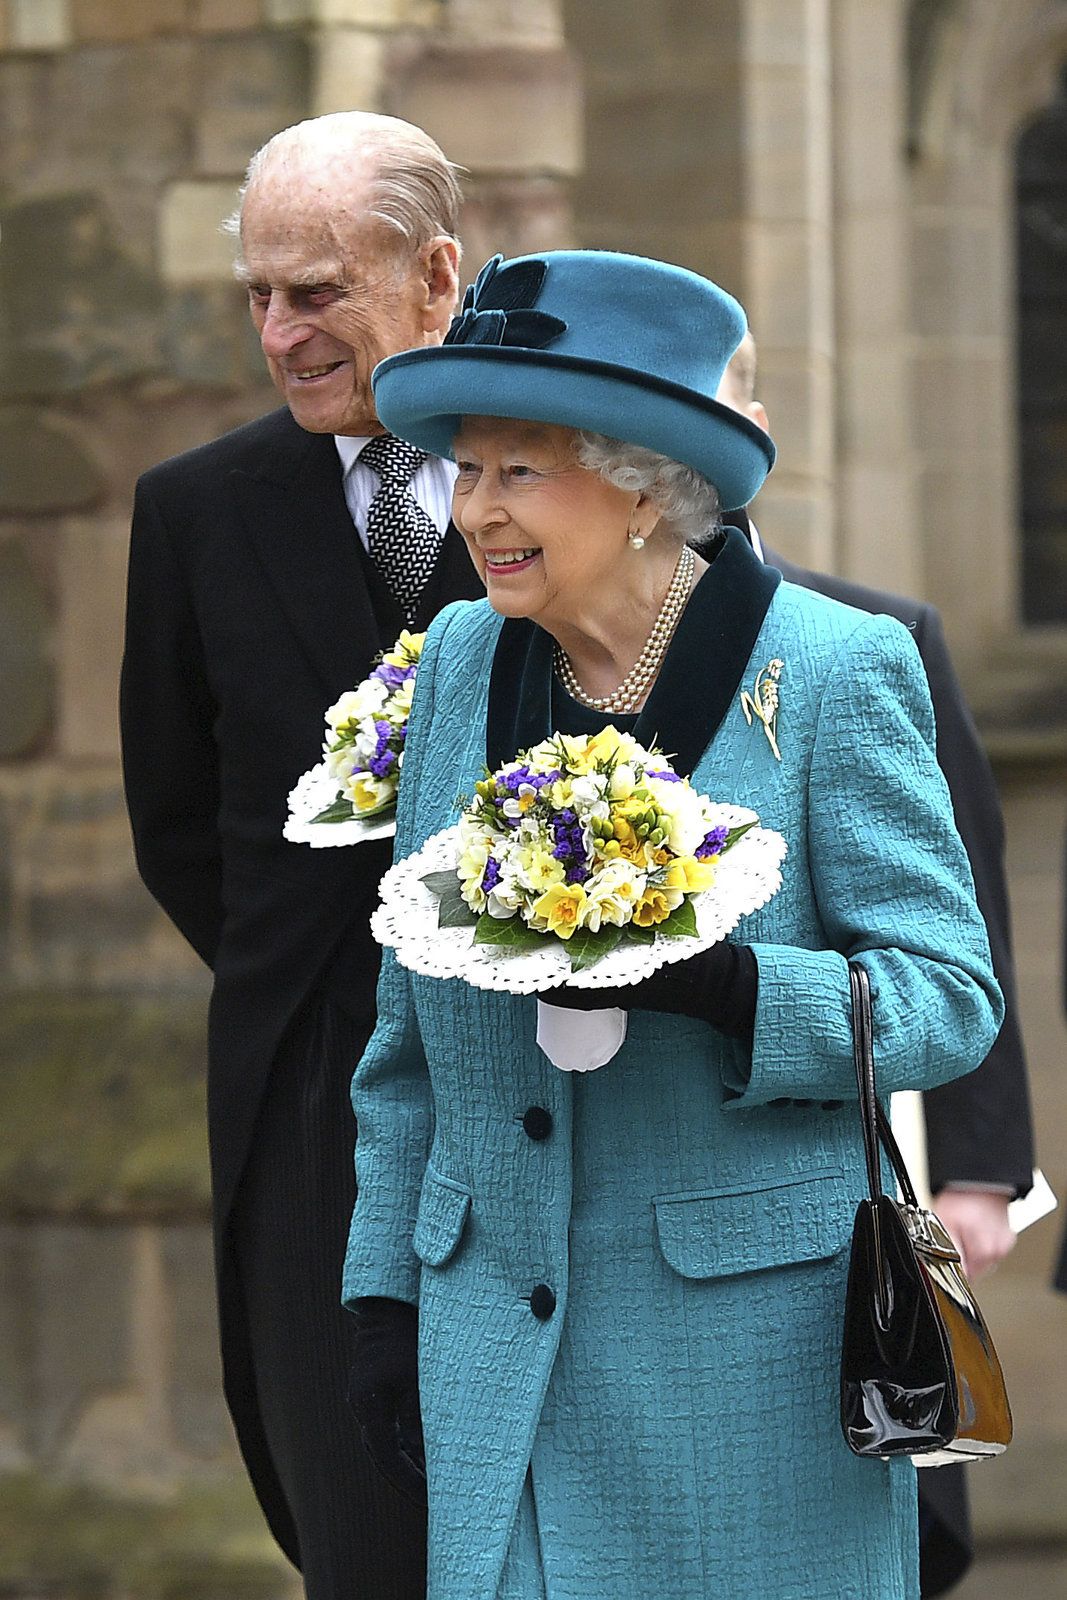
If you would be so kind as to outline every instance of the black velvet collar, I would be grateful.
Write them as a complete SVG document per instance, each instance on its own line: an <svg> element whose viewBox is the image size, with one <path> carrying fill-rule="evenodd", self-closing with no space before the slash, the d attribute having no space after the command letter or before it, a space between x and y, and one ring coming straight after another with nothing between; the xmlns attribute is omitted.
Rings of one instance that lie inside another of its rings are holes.
<svg viewBox="0 0 1067 1600"><path fill-rule="evenodd" d="M634 727L634 735L644 746L658 745L681 775L690 777L733 701L781 574L758 560L741 531L727 527L712 548L697 547L712 564L695 589L674 635L661 672ZM488 694L486 740L487 764L492 771L551 734L551 692L554 644L550 635L528 619L507 618L502 625L495 651Z"/></svg>

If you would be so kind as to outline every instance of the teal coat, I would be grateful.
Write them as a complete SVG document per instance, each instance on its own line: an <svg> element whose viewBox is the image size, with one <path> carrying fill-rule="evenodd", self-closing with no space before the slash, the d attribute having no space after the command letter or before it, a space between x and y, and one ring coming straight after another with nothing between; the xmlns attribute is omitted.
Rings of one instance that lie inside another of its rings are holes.
<svg viewBox="0 0 1067 1600"><path fill-rule="evenodd" d="M387 954L379 991L379 1024L354 1077L359 1192L345 1268L344 1299L385 1295L420 1305L420 1375L429 1485L430 1600L911 1600L918 1595L914 1467L854 1459L839 1433L837 1372L847 1250L855 1207L865 1190L850 1043L846 956L859 955L872 976L880 1089L926 1089L976 1067L988 1051L1002 1017L984 930L933 747L933 721L923 670L907 630L783 583L771 600L749 655L731 663L725 716L692 775L701 792L751 806L789 841L782 891L737 931L757 954L759 994L752 1056L701 1022L635 1011L624 1048L604 1069L582 1076L559 1072L535 1046L535 1001L409 975ZM431 628L420 668L398 816L398 857L456 818L455 801L483 772L488 686L502 620L481 601L449 607ZM747 726L736 695L773 656L783 659L778 762L760 726ZM548 1137L529 1137L522 1116L535 1105L551 1115ZM536 1285L551 1288L555 1309L539 1319L530 1302Z"/></svg>

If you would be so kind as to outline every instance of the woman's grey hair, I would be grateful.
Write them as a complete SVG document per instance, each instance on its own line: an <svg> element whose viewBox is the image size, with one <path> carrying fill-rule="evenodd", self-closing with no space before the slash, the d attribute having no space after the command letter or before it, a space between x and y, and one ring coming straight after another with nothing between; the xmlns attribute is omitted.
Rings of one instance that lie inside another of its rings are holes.
<svg viewBox="0 0 1067 1600"><path fill-rule="evenodd" d="M307 165L327 161L341 172L359 160L373 164L363 215L376 219L414 250L442 235L457 239L462 194L459 182L460 168L449 162L435 142L421 129L395 118L360 112L342 112L315 118L281 131L259 149L250 160L235 210L222 225L225 232L240 237L241 209L248 191L271 164ZM300 173L294 173L293 182L300 182Z"/></svg>
<svg viewBox="0 0 1067 1600"><path fill-rule="evenodd" d="M581 465L615 487L626 491L645 493L660 507L664 521L679 540L686 541L712 532L719 524L720 498L716 487L695 469L649 449L581 429L577 434L577 455Z"/></svg>

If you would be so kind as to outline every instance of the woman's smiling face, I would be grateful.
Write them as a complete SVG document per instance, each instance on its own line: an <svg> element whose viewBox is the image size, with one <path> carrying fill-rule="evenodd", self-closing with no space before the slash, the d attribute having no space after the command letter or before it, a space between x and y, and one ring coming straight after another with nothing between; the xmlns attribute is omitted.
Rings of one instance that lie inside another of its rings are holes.
<svg viewBox="0 0 1067 1600"><path fill-rule="evenodd" d="M482 417L465 417L452 447L459 470L453 497L453 520L464 536L493 608L504 615L528 617L545 623L571 621L587 609L591 595L615 587L619 566L630 555L626 534L640 495L613 487L578 463L575 431L560 426Z"/></svg>

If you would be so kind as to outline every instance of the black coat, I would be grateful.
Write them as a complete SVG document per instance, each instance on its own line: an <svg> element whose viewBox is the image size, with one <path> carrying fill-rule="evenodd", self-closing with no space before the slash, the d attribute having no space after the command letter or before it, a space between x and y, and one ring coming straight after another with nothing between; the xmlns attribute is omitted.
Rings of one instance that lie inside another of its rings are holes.
<svg viewBox="0 0 1067 1600"><path fill-rule="evenodd" d="M938 760L948 782L957 826L971 863L977 899L987 926L994 968L1006 1001L1005 1020L992 1050L977 1071L923 1094L931 1189L934 1193L952 1181L1009 1185L1020 1195L1030 1189L1034 1161L1029 1089L1015 984L1004 860L1004 828L995 781L951 663L938 612L930 605L797 567L768 550L765 557L782 571L786 579L868 612L893 615L911 629L927 674L936 720ZM940 1595L959 1581L972 1562L973 1548L963 1467L953 1467L919 1472L922 1595Z"/></svg>
<svg viewBox="0 0 1067 1600"><path fill-rule="evenodd" d="M344 499L340 464L332 436L308 434L282 409L147 472L137 486L131 543L127 627L121 694L125 780L139 869L149 889L214 973L209 1032L209 1128L216 1214L227 1214L243 1167L256 1112L278 1041L301 1002L317 982L333 983L339 1000L360 1020L373 1021L379 953L366 924L391 853L388 841L341 852L294 846L281 838L289 789L321 756L324 710L366 675L376 653L392 643L404 621L365 557ZM445 602L483 592L460 536L450 527L415 623L423 627Z"/></svg>
<svg viewBox="0 0 1067 1600"><path fill-rule="evenodd" d="M121 691L124 773L138 865L147 887L215 975L209 1015L208 1117L225 1387L244 1454L264 1508L283 1547L296 1558L295 1531L261 1429L226 1225L246 1161L259 1108L281 1038L312 990L328 992L368 1034L373 1024L379 955L367 923L392 852L388 840L340 850L313 850L282 839L287 794L301 774L320 759L326 706L366 676L375 655L393 642L404 623L398 605L366 556L344 500L341 466L332 436L308 434L282 409L150 470L138 483L131 539L126 639ZM460 535L449 528L414 625L422 628L446 602L483 592Z"/></svg>

